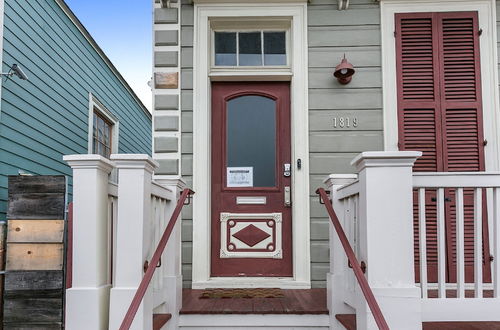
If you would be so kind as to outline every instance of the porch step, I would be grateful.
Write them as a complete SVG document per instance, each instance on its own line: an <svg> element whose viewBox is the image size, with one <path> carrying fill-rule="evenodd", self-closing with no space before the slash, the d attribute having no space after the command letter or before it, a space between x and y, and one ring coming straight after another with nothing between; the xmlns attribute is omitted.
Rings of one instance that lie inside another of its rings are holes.
<svg viewBox="0 0 500 330"><path fill-rule="evenodd" d="M183 289L183 307L180 313L179 328L183 330L191 330L195 329L216 330L242 329L247 330L268 329L279 330L292 329L301 330L312 329L316 330L329 328L329 317L326 305L326 289L296 290L283 290L284 297L268 298L227 298L205 299L199 298L204 290Z"/></svg>
<svg viewBox="0 0 500 330"><path fill-rule="evenodd" d="M160 330L171 318L171 314L153 314L153 330Z"/></svg>
<svg viewBox="0 0 500 330"><path fill-rule="evenodd" d="M474 322L423 322L423 330L500 330L500 322L476 321ZM356 318L355 314L337 314L336 319L348 330L356 330Z"/></svg>

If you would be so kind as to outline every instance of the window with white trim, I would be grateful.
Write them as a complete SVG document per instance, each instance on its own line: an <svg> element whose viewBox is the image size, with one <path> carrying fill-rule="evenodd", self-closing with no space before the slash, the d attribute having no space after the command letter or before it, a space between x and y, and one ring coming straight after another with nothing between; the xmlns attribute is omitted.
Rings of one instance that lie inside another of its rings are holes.
<svg viewBox="0 0 500 330"><path fill-rule="evenodd" d="M113 128L113 124L107 119L97 111L94 111L92 149L92 154L98 154L104 157L109 158L111 153L112 145L112 137L111 133Z"/></svg>
<svg viewBox="0 0 500 330"><path fill-rule="evenodd" d="M109 158L112 153L118 153L118 133L119 123L117 118L100 102L90 93L89 100L89 123L88 146L88 154L97 154L107 158Z"/></svg>
<svg viewBox="0 0 500 330"><path fill-rule="evenodd" d="M214 31L214 66L258 66L287 66L287 42L286 31L279 31L266 30L250 31L247 30L243 31Z"/></svg>

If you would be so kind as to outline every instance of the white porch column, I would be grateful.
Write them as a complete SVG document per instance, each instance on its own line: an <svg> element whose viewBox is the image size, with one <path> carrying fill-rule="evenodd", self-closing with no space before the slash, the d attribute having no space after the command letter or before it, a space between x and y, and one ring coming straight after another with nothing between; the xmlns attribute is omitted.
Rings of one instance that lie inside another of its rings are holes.
<svg viewBox="0 0 500 330"><path fill-rule="evenodd" d="M108 259L108 177L113 168L113 163L104 157L97 155L70 155L62 157L71 167L73 171L73 252L72 288L66 290L66 328L71 330L102 329L107 329L108 323L109 291L111 286L108 279L109 270Z"/></svg>
<svg viewBox="0 0 500 330"><path fill-rule="evenodd" d="M146 154L114 154L110 156L118 169L118 214L116 234L115 268L113 274L114 278L110 296L110 312L109 329L118 329L144 275L143 265L152 253L151 249L152 235L151 206L151 184L153 171L158 165ZM143 330L152 329L152 311L153 307L151 286L149 287L134 319L131 329Z"/></svg>
<svg viewBox="0 0 500 330"><path fill-rule="evenodd" d="M164 261L164 277L163 281L166 294L166 302L162 310L156 312L169 313L173 316L166 325L167 330L173 329L178 329L179 313L182 306L182 252L182 242L181 235L182 223L179 218L170 237L162 257ZM181 179L159 179L155 181L173 191L176 200L171 200L171 205L166 220L169 221L178 199L184 188L186 188L186 183Z"/></svg>
<svg viewBox="0 0 500 330"><path fill-rule="evenodd" d="M360 252L359 261L365 261L367 266L366 276L384 315L391 329L421 329L421 310L420 291L415 284L414 263L412 167L417 158L421 156L421 152L407 151L400 152L365 152L356 157L352 162L359 173L360 188L359 211L359 227L360 235L359 242ZM377 329L374 320L363 296L359 290L357 309L357 329Z"/></svg>
<svg viewBox="0 0 500 330"><path fill-rule="evenodd" d="M329 233L330 255L330 271L327 275L327 306L330 312L330 328L342 330L346 328L335 318L335 314L352 314L356 311L344 303L346 272L352 270L346 269L347 259L339 238L329 218ZM343 219L344 208L342 204L338 203L337 194L337 189L347 184L354 182L357 178L357 174L332 174L324 181L332 199L334 209L338 216L339 220L344 228Z"/></svg>

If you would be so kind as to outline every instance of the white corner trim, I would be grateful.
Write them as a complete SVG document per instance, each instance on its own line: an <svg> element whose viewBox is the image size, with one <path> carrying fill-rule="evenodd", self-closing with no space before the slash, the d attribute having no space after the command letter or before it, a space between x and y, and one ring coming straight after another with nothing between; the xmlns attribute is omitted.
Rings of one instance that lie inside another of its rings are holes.
<svg viewBox="0 0 500 330"><path fill-rule="evenodd" d="M237 17L264 17L288 18L291 23L290 67L293 74L291 79L292 157L293 162L300 158L302 162L302 169L298 172L295 168L292 174L293 224L292 230L293 250L293 278L282 281L272 281L278 287L294 287L293 282L302 287L310 287L310 234L309 189L308 94L307 4L288 0L287 3L257 3L253 2L244 4L196 4L194 10L194 61L193 80L194 84L193 125L193 189L197 192L194 196L193 213L193 262L192 279L194 288L207 287L216 282L219 287L228 286L235 282L230 278L219 278L215 282L210 277L210 254L211 234L210 225L211 149L210 144L211 120L210 99L211 89L209 73L210 43L210 18L231 20ZM257 278L244 278L237 282L241 286L250 286L255 282L265 283L265 280Z"/></svg>
<svg viewBox="0 0 500 330"><path fill-rule="evenodd" d="M112 131L112 139L111 154L118 153L119 141L119 121L117 117L109 110L89 91L89 98L88 121L88 148L87 150L88 154L92 154L93 150L93 125L94 109L97 109L98 112L107 119L113 124Z"/></svg>
<svg viewBox="0 0 500 330"><path fill-rule="evenodd" d="M397 86L396 79L396 56L394 32L395 28L395 13L461 11L477 11L479 18L479 26L483 31L480 40L480 54L483 113L484 136L488 143L485 147L485 163L487 171L500 170L499 127L497 123L500 119L499 104L497 45L496 16L496 4L494 0L381 0L382 65L383 79L384 145L386 151L393 151L398 150Z"/></svg>

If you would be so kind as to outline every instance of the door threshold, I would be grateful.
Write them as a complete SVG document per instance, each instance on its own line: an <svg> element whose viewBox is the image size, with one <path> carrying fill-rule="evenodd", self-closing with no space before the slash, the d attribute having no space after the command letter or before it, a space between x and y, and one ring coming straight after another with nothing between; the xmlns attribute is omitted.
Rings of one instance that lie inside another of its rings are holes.
<svg viewBox="0 0 500 330"><path fill-rule="evenodd" d="M206 281L192 282L192 289L223 288L270 288L293 289L310 289L311 285L310 282L304 281L298 281L292 278L268 277L213 277Z"/></svg>

